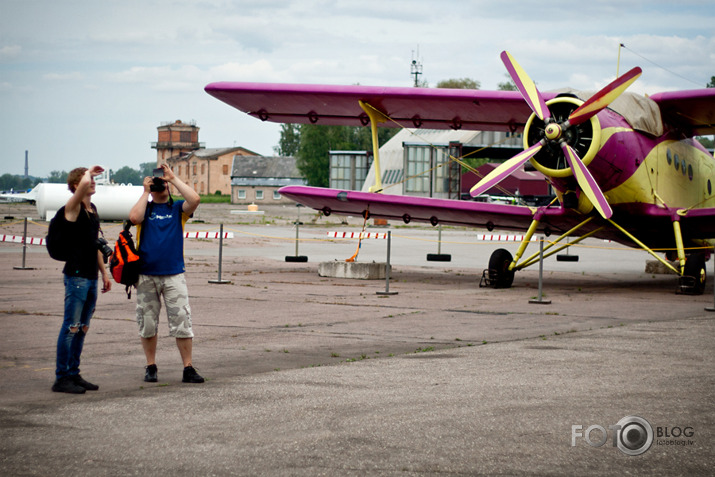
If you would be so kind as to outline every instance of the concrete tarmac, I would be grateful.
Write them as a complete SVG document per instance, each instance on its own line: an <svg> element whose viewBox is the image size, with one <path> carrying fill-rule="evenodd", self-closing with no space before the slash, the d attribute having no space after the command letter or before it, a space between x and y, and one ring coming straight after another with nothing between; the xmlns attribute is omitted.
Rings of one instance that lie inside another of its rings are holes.
<svg viewBox="0 0 715 477"><path fill-rule="evenodd" d="M0 337L0 475L604 475L713 475L715 467L713 439L715 321L705 308L713 306L712 276L704 296L675 295L675 277L644 274L645 254L594 241L570 251L579 255L579 263L545 261L543 287L545 304L530 303L538 294L538 268L518 272L511 290L478 288L478 279L492 249L513 244L474 244L474 230L443 230L442 252L454 255L451 263L426 262L425 253L436 253L436 231L428 227L392 227L392 295L384 295L385 282L318 277L319 261L346 259L355 251L356 243L324 239L328 230L360 231L361 220L318 220L301 228L300 254L308 256L308 263L286 263L285 256L295 254L294 208L249 220L234 218L220 207L204 207L204 223L190 222L188 230L217 230L219 220L235 237L224 242L221 278L232 283L212 284L218 277L218 243L214 240L187 240L185 254L194 328L194 365L208 380L200 385L181 384L181 361L162 315L158 353L159 383L143 383L144 360L134 320L134 297L129 301L120 285L100 297L82 357L82 375L101 389L78 396L52 393L56 339L62 315L61 263L51 260L41 247L27 247L26 270L15 270L23 258L20 244L0 243L0 315L4 330ZM385 241L364 242L358 260L385 260ZM0 233L16 233L21 224L8 218L0 224ZM47 226L32 222L28 236L44 236ZM104 223L105 234L113 240L120 226ZM640 454L632 456L620 449L628 442ZM649 445L637 441L638 436L653 438ZM618 424L632 432L618 436Z"/></svg>

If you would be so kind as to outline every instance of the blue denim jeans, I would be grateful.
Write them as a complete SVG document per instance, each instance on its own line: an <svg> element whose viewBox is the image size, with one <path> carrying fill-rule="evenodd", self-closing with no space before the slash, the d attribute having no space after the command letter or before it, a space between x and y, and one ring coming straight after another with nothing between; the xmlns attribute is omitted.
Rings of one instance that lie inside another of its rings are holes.
<svg viewBox="0 0 715 477"><path fill-rule="evenodd" d="M57 347L56 375L57 379L79 375L80 356L82 352L84 340L94 311L97 299L97 279L90 279L79 277L72 277L64 275L65 294L64 309L64 320L58 336Z"/></svg>

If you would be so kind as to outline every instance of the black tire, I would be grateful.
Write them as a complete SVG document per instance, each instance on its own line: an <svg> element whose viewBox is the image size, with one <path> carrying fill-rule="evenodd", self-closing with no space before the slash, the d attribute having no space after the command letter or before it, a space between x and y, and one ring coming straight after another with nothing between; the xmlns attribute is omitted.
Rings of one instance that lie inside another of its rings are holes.
<svg viewBox="0 0 715 477"><path fill-rule="evenodd" d="M705 263L705 258L703 254L693 254L688 256L684 268L684 276L693 277L694 279L694 284L692 290L689 292L695 295L701 295L704 293L707 277L707 273Z"/></svg>
<svg viewBox="0 0 715 477"><path fill-rule="evenodd" d="M514 277L514 271L508 269L513 260L513 258L510 252L504 249L497 249L492 254L489 261L489 284L494 288L508 288L512 285Z"/></svg>

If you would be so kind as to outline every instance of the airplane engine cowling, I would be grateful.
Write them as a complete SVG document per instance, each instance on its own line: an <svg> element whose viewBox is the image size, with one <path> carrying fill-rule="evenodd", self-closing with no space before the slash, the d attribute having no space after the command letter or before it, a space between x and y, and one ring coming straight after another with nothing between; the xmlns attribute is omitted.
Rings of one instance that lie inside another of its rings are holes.
<svg viewBox="0 0 715 477"><path fill-rule="evenodd" d="M563 178L572 176L573 172L566 159L559 140L548 140L546 130L547 124L533 113L525 125L524 136L524 148L526 149L543 140L547 139L546 143L542 149L529 160L534 167L547 177ZM601 125L596 115L595 115L588 120L578 125L571 125L562 132L562 137L576 152L585 166L589 164L600 148ZM551 114L550 123L564 124L568 119L569 115L584 102L572 96L560 96L546 102Z"/></svg>

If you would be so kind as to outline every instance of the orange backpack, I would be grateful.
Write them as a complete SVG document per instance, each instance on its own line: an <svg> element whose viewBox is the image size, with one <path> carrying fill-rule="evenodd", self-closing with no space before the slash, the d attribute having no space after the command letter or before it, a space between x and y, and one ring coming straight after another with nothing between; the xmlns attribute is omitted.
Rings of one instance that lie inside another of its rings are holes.
<svg viewBox="0 0 715 477"><path fill-rule="evenodd" d="M128 298L131 298L131 287L136 285L138 281L140 264L140 258L137 251L130 230L131 222L125 221L124 228L120 233L115 245L114 251L110 263L110 270L113 277L116 282L124 285Z"/></svg>

